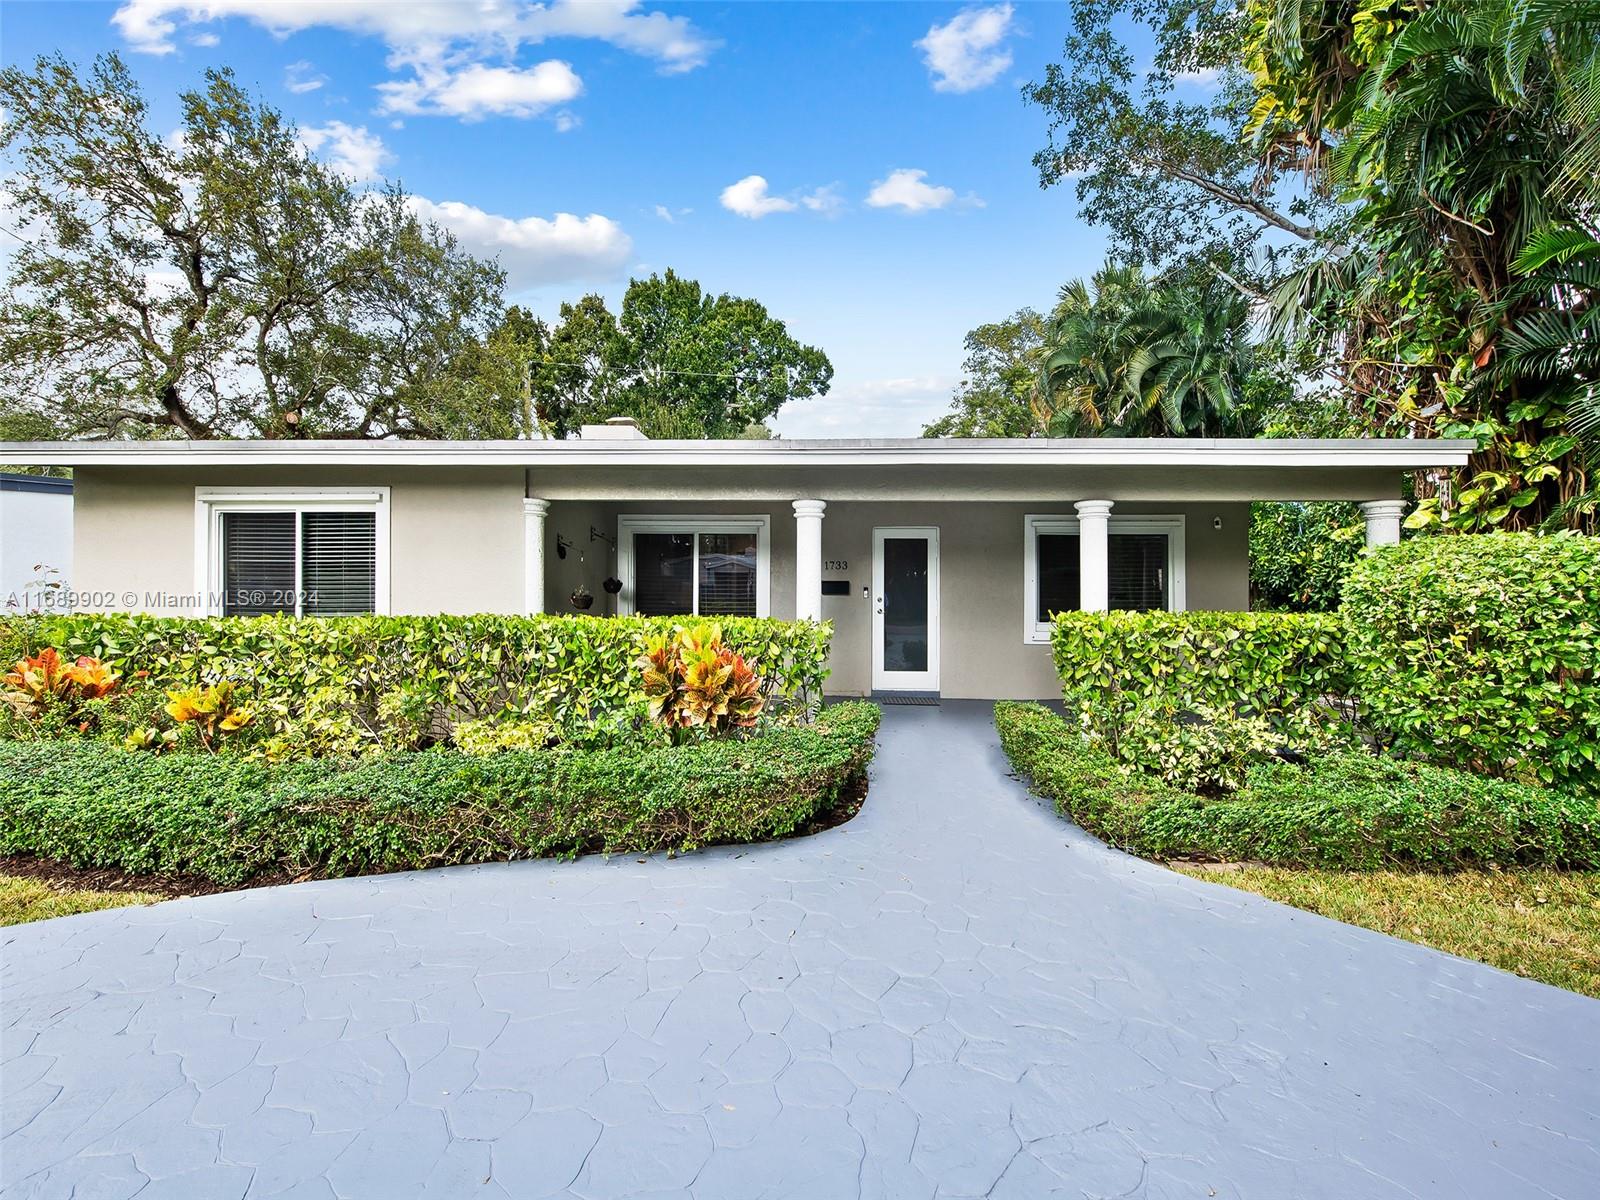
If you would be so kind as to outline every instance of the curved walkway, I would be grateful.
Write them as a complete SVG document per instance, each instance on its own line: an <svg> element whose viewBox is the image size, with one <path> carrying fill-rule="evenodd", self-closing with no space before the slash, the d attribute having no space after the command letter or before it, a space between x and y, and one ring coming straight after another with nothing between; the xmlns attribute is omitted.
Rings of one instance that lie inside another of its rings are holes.
<svg viewBox="0 0 1600 1200"><path fill-rule="evenodd" d="M1593 1197L1600 1177L1600 1003L1184 877L1107 850L1044 810L1006 776L985 705L888 710L871 797L855 822L810 839L668 859L509 864L252 891L57 920L5 932L3 1195L29 1197L534 1197L1081 1197Z"/></svg>

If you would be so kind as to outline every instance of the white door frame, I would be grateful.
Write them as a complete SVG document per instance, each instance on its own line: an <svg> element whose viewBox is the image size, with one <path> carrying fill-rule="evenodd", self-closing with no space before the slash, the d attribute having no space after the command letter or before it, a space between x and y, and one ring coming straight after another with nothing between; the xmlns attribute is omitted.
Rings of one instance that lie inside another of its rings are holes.
<svg viewBox="0 0 1600 1200"><path fill-rule="evenodd" d="M939 528L934 526L898 526L873 528L872 587L872 686L875 691L917 691L938 692L940 685L940 569ZM924 538L928 545L928 647L927 670L922 672L886 671L883 664L884 638L884 542L886 538Z"/></svg>

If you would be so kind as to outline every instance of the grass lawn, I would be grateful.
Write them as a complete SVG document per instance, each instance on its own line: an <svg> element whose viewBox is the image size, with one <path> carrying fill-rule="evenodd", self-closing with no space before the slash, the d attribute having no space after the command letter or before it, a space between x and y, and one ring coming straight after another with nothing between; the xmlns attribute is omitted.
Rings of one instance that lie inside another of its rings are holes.
<svg viewBox="0 0 1600 1200"><path fill-rule="evenodd" d="M159 894L135 891L102 891L59 886L37 879L0 874L0 926L7 926L62 916L124 906L154 903L167 898Z"/></svg>
<svg viewBox="0 0 1600 1200"><path fill-rule="evenodd" d="M1195 877L1245 889L1306 910L1490 964L1519 975L1600 998L1600 872L1537 869L1459 872L1447 874L1389 871L1352 872L1258 867L1224 870L1176 864L1175 868Z"/></svg>

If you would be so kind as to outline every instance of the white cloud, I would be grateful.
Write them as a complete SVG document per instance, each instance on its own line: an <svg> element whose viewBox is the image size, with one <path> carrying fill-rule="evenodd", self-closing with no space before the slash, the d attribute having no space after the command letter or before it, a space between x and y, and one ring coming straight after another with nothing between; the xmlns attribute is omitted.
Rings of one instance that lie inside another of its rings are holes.
<svg viewBox="0 0 1600 1200"><path fill-rule="evenodd" d="M322 88L327 81L325 76L318 73L309 61L301 60L289 65L285 70L284 87L293 94L304 94Z"/></svg>
<svg viewBox="0 0 1600 1200"><path fill-rule="evenodd" d="M581 124L581 119L569 111L564 110L554 114L553 121L557 132L566 133L578 128Z"/></svg>
<svg viewBox="0 0 1600 1200"><path fill-rule="evenodd" d="M192 36L189 40L192 45L202 48L216 47L220 42L219 36L213 33L200 33Z"/></svg>
<svg viewBox="0 0 1600 1200"><path fill-rule="evenodd" d="M762 175L752 174L724 188L720 195L720 201L723 207L740 216L751 219L757 219L773 213L794 211L797 207L796 201L768 194L768 181Z"/></svg>
<svg viewBox="0 0 1600 1200"><path fill-rule="evenodd" d="M512 293L547 284L613 278L622 270L632 253L632 241L617 222L596 213L582 217L561 212L548 219L536 216L513 218L490 213L458 201L435 202L421 197L409 197L408 202L419 217L450 229L470 252L498 259L508 276L508 288Z"/></svg>
<svg viewBox="0 0 1600 1200"><path fill-rule="evenodd" d="M369 182L379 177L385 164L393 160L393 156L379 136L368 131L365 126L353 127L342 121L334 120L324 125L300 127L298 134L301 144L343 174L359 182Z"/></svg>
<svg viewBox="0 0 1600 1200"><path fill-rule="evenodd" d="M491 115L525 117L538 115L551 107L575 99L583 90L582 82L570 65L559 60L547 60L530 68L492 67L477 62L454 71L431 63L417 63L415 78L379 84L380 112L410 115L449 115L472 121Z"/></svg>
<svg viewBox="0 0 1600 1200"><path fill-rule="evenodd" d="M800 197L800 202L807 210L831 217L837 215L843 210L844 200L838 193L839 184L828 184Z"/></svg>
<svg viewBox="0 0 1600 1200"><path fill-rule="evenodd" d="M644 10L641 0L472 0L124 0L111 19L133 49L152 54L173 53L179 28L234 18L250 21L281 37L319 26L382 39L390 49L390 68L416 72L412 85L422 87L416 111L451 113L449 105L426 103L431 88L424 67L435 82L461 77L471 67L496 62L512 75L527 75L513 64L519 49L558 38L598 40L654 61L665 74L687 71L702 65L719 43L700 31L686 16ZM518 88L507 80L490 81L469 75L463 87ZM522 101L496 110L522 116L543 106Z"/></svg>
<svg viewBox="0 0 1600 1200"><path fill-rule="evenodd" d="M931 26L925 37L913 44L923 51L924 60L932 76L935 90L961 93L976 90L994 83L1012 64L1012 54L1002 44L1012 31L1013 8L1009 2L988 7L966 9L944 24Z"/></svg>
<svg viewBox="0 0 1600 1200"><path fill-rule="evenodd" d="M902 169L892 170L887 177L874 183L866 198L866 204L876 208L896 208L909 213L916 213L944 208L956 203L966 207L982 207L984 202L974 195L958 198L956 192L950 187L925 183L927 172L921 169Z"/></svg>

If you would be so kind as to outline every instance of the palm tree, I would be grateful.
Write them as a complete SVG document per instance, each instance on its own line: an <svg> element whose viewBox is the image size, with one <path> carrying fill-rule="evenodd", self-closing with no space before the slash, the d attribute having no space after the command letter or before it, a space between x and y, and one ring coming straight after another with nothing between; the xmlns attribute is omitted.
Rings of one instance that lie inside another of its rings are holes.
<svg viewBox="0 0 1600 1200"><path fill-rule="evenodd" d="M1129 322L1134 312L1149 304L1151 284L1140 267L1108 261L1088 282L1076 279L1063 286L1047 326L1040 375L1037 417L1050 436L1061 437L1114 433L1125 394L1124 376L1129 356L1138 344L1138 330Z"/></svg>
<svg viewBox="0 0 1600 1200"><path fill-rule="evenodd" d="M1218 436L1243 429L1240 412L1243 384L1256 366L1256 351L1249 335L1250 314L1247 300L1230 286L1215 279L1205 284L1182 284L1155 292L1150 302L1132 314L1128 323L1138 334L1138 344L1127 361L1124 377L1125 400L1116 423L1121 426L1146 425L1157 413L1166 433L1181 436Z"/></svg>

